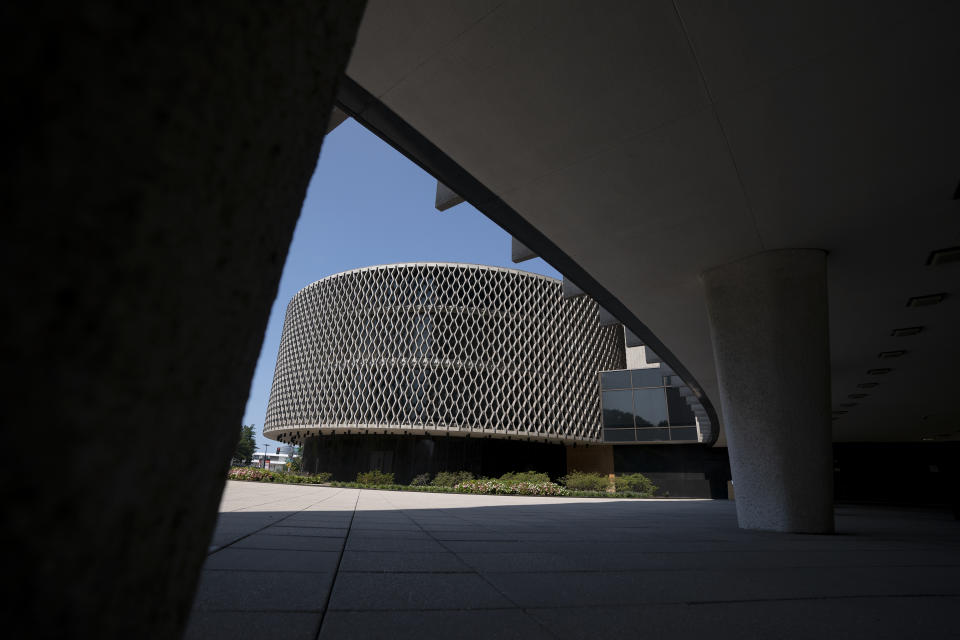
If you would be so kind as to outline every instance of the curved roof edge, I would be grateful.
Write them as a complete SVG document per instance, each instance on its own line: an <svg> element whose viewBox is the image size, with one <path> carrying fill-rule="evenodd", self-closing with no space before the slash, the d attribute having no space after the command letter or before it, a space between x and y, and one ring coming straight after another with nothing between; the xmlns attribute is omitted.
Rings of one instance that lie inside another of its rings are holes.
<svg viewBox="0 0 960 640"><path fill-rule="evenodd" d="M707 446L713 446L719 437L720 425L719 414L697 380L664 343L630 310L563 250L471 174L372 94L347 75L340 78L336 102L338 107L440 182L452 190L567 277L621 322L657 354L688 386L706 410L712 426L709 440L702 442Z"/></svg>
<svg viewBox="0 0 960 640"><path fill-rule="evenodd" d="M405 267L429 266L438 267L463 267L481 270L505 272L547 280L559 284L560 280L552 277L519 269L473 263L449 262L405 262L391 263L354 268L326 276L305 286L305 288L327 280L349 274L367 271Z"/></svg>

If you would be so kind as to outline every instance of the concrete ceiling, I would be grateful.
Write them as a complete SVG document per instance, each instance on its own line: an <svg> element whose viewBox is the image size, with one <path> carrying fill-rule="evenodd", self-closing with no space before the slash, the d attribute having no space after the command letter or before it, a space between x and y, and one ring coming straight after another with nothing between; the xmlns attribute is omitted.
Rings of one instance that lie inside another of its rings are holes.
<svg viewBox="0 0 960 640"><path fill-rule="evenodd" d="M699 276L703 270L768 249L817 247L828 251L834 408L847 411L834 422L834 440L911 440L960 433L960 412L952 395L960 379L960 262L932 268L925 264L930 251L960 244L960 93L955 77L960 66L960 4L948 2L783 2L531 1L371 0L347 73L533 224L634 312L692 373L716 406L720 406L707 317ZM907 308L909 297L940 292L951 294L938 306ZM914 337L891 337L893 328L920 325L926 330ZM878 352L904 349L907 355L880 361ZM883 377L865 374L877 366L894 369ZM857 384L874 381L880 386L862 390Z"/></svg>

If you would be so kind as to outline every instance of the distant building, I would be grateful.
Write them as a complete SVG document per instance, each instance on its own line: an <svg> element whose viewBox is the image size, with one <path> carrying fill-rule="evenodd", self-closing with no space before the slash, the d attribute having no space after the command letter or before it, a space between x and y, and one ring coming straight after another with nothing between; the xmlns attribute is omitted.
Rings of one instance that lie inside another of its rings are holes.
<svg viewBox="0 0 960 640"><path fill-rule="evenodd" d="M670 369L646 360L643 346L626 348L622 324L603 321L600 305L586 295L564 296L559 280L513 269L454 263L406 263L363 268L329 276L300 290L288 305L263 435L285 443L304 445L304 469L333 472L335 479L352 479L357 472L376 468L393 473L401 483L420 473L463 469L487 476L530 467L559 476L570 467L614 472L613 447L606 443L700 443L697 402Z"/></svg>

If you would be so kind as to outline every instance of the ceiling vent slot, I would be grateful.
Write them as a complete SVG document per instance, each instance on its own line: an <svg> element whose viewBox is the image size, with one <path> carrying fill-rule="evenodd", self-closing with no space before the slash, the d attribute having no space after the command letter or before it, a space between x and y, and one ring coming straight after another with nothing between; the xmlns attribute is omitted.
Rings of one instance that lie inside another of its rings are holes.
<svg viewBox="0 0 960 640"><path fill-rule="evenodd" d="M878 357L882 359L897 358L901 357L908 352L904 350L893 350L891 351L886 351L878 353Z"/></svg>
<svg viewBox="0 0 960 640"><path fill-rule="evenodd" d="M946 297L946 293L936 293L938 294L933 294L921 296L917 296L909 298L906 305L908 307L922 307L936 305L943 301Z"/></svg>
<svg viewBox="0 0 960 640"><path fill-rule="evenodd" d="M852 399L860 399L868 397L869 394L861 393L855 393L853 394L849 394L848 397Z"/></svg>
<svg viewBox="0 0 960 640"><path fill-rule="evenodd" d="M889 368L875 368L867 371L867 375L885 375L891 372L893 370Z"/></svg>
<svg viewBox="0 0 960 640"><path fill-rule="evenodd" d="M867 382L865 383L861 383L856 386L859 388L873 388L879 385L879 383L875 382Z"/></svg>
<svg viewBox="0 0 960 640"><path fill-rule="evenodd" d="M907 327L894 329L891 334L892 336L899 337L911 336L919 334L923 331L923 326L916 326L914 327Z"/></svg>
<svg viewBox="0 0 960 640"><path fill-rule="evenodd" d="M941 249L931 252L926 263L929 266L939 266L951 263L960 262L960 246Z"/></svg>

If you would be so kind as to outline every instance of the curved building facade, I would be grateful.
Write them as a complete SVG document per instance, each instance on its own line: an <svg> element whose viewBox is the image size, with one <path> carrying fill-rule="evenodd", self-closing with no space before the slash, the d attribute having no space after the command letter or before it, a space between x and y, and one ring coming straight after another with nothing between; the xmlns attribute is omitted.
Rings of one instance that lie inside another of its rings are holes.
<svg viewBox="0 0 960 640"><path fill-rule="evenodd" d="M600 326L597 303L587 296L564 299L559 280L512 269L453 263L407 263L362 268L330 276L301 289L288 305L263 435L287 443L302 443L312 436L339 434L410 434L424 436L449 435L573 444L600 442L601 430L598 371L625 368L623 326Z"/></svg>

